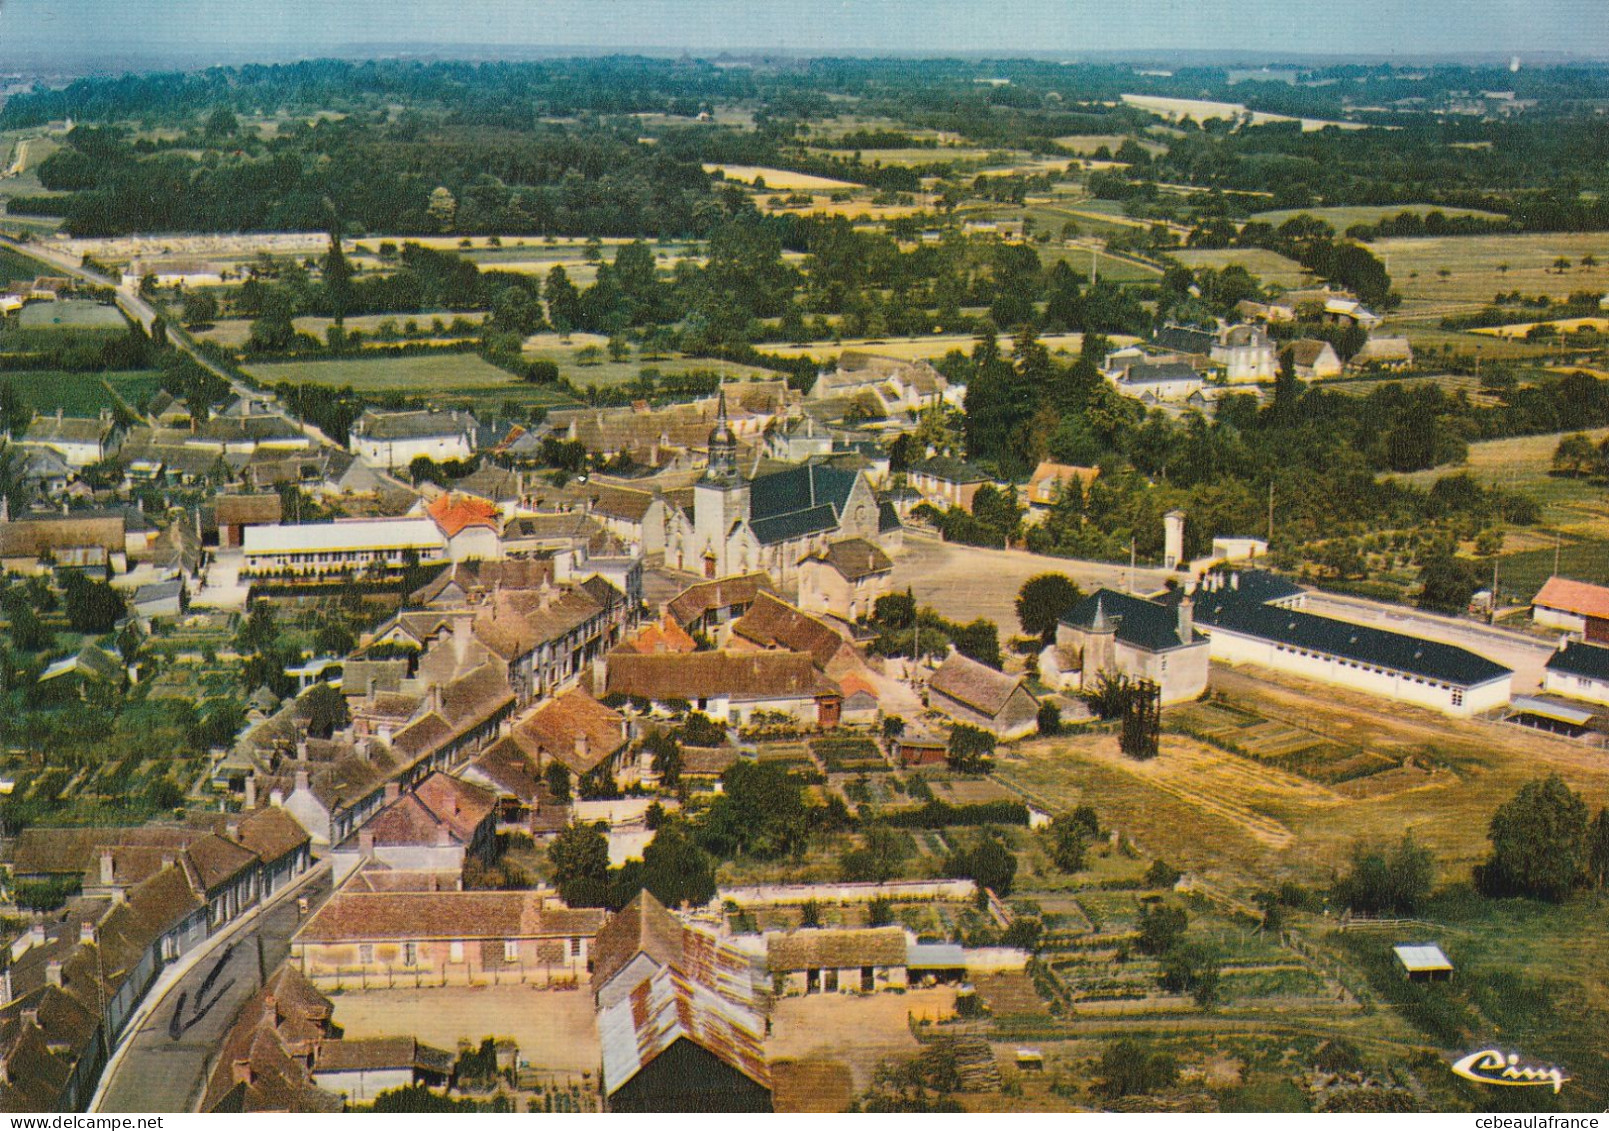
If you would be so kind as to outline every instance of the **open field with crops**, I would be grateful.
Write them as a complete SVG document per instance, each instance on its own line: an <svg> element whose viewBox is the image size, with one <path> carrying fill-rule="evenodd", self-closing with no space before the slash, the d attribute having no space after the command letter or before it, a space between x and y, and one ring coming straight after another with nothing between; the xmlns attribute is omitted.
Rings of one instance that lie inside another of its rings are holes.
<svg viewBox="0 0 1609 1131"><path fill-rule="evenodd" d="M1590 480L1551 475L1553 453L1562 434L1544 434L1470 443L1467 463L1454 467L1443 467L1397 477L1403 481L1424 487L1447 475L1466 472L1482 484L1528 494L1542 503L1545 523L1569 529L1589 529L1609 535L1609 494ZM1609 428L1586 432L1596 444L1609 437Z"/></svg>
<svg viewBox="0 0 1609 1131"><path fill-rule="evenodd" d="M851 182L775 168L743 165L722 165L706 163L703 167L707 173L721 172L727 180L753 185L762 179L766 188L785 190L813 190L856 189L862 187Z"/></svg>
<svg viewBox="0 0 1609 1131"><path fill-rule="evenodd" d="M0 384L7 384L15 391L22 402L40 414L52 414L58 409L71 416L91 416L106 408L114 408L120 403L136 410L160 387L161 374L153 370L104 373L81 373L50 371L24 371L0 373Z"/></svg>
<svg viewBox="0 0 1609 1131"><path fill-rule="evenodd" d="M1593 317L1582 317L1550 321L1528 322L1476 329L1472 333L1502 338L1523 338L1538 326L1545 326L1561 334L1576 333L1586 329L1601 334L1609 330L1609 318Z"/></svg>
<svg viewBox="0 0 1609 1131"><path fill-rule="evenodd" d="M487 317L484 311L382 315L356 315L345 318L346 331L360 331L367 337L374 335L384 323L391 322L400 330L412 322L422 330L432 331L432 337L439 339L457 339L448 327L456 320L462 319L478 326ZM195 338L211 341L234 348L243 347L249 338L252 319L221 319L206 329L193 332ZM298 332L307 333L324 340L334 320L326 317L302 316L294 319L292 323ZM433 328L438 319L442 325L438 332Z"/></svg>
<svg viewBox="0 0 1609 1131"><path fill-rule="evenodd" d="M1370 245L1372 252L1386 264L1394 286L1404 297L1404 312L1465 304L1484 305L1496 294L1518 290L1526 295L1545 294L1561 301L1574 291L1609 291L1609 233L1530 233L1510 235L1381 239ZM1597 266L1582 268L1579 263L1587 254L1596 257ZM1560 272L1554 265L1558 259L1568 259L1570 266Z"/></svg>
<svg viewBox="0 0 1609 1131"><path fill-rule="evenodd" d="M1169 253L1179 262L1193 269L1208 267L1220 270L1230 265L1241 266L1263 284L1295 289L1311 284L1313 276L1296 262L1274 252L1258 248L1214 249L1213 250L1183 249Z"/></svg>
<svg viewBox="0 0 1609 1131"><path fill-rule="evenodd" d="M507 394L530 386L472 353L448 353L389 359L348 359L263 363L245 366L245 371L256 381L272 384L283 382L304 383L340 388L348 386L361 393L398 393L409 396L424 396L492 390Z"/></svg>
<svg viewBox="0 0 1609 1131"><path fill-rule="evenodd" d="M1405 212L1422 215L1432 211L1439 211L1449 218L1471 216L1494 220L1505 219L1501 214L1479 210L1426 204L1394 204L1390 205L1356 205L1270 210L1254 214L1251 219L1277 226L1298 215L1306 214L1330 224L1338 233L1344 233L1347 228L1359 224L1372 224Z"/></svg>

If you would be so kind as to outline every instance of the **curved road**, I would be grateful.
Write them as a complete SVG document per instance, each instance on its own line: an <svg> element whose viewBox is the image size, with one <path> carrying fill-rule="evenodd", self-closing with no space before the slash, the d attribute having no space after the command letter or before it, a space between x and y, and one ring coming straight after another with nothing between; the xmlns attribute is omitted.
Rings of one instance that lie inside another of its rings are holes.
<svg viewBox="0 0 1609 1131"><path fill-rule="evenodd" d="M260 989L263 981L289 955L289 939L305 919L299 912L298 897L305 897L313 910L331 894L329 868L316 864L317 871L304 885L287 893L241 930L212 939L200 950L184 958L193 965L173 983L151 992L159 995L140 1009L107 1068L89 1111L109 1113L182 1113L192 1111L200 1099L214 1056L245 1001Z"/></svg>

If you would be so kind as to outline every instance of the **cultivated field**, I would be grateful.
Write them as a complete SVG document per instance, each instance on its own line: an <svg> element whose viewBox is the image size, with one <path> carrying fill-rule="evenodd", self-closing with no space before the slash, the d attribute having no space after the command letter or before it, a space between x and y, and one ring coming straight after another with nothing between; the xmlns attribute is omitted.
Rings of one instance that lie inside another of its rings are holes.
<svg viewBox="0 0 1609 1131"><path fill-rule="evenodd" d="M1395 288L1404 295L1404 312L1462 304L1486 304L1496 294L1518 290L1527 295L1542 293L1563 301L1572 291L1609 291L1609 233L1547 233L1483 236L1381 239L1370 245L1374 254L1387 264ZM1592 269L1579 267L1581 257L1590 254L1599 261ZM1558 258L1570 259L1571 266L1561 273L1552 266Z"/></svg>
<svg viewBox="0 0 1609 1131"><path fill-rule="evenodd" d="M443 332L437 336L438 340L458 340L444 328L459 319L479 325L487 316L483 311L379 315L354 315L344 319L347 331L361 331L366 337L374 334L384 322L391 322L400 329L411 322L428 331L438 319L443 323ZM220 319L208 329L194 332L192 336L235 348L243 347L249 339L252 319ZM292 321L297 332L308 333L324 341L334 320L328 317L300 316ZM386 345L394 343L371 341L367 344Z"/></svg>
<svg viewBox="0 0 1609 1131"><path fill-rule="evenodd" d="M1370 224L1408 212L1421 215L1438 210L1448 217L1474 216L1494 220L1504 219L1504 215L1480 210L1427 204L1372 205L1339 206L1270 210L1254 214L1251 219L1277 226L1298 215L1306 214L1330 224L1338 233L1344 233L1348 227L1359 224Z"/></svg>
<svg viewBox="0 0 1609 1131"><path fill-rule="evenodd" d="M935 360L956 349L969 354L976 340L971 335L952 335L911 338L846 339L839 342L811 343L800 345L765 345L761 347L767 353L785 357L807 356L817 358L833 357L849 350L890 358ZM1072 333L1045 335L1039 339L1053 354L1064 351L1075 356L1082 347L1082 334ZM1110 338L1117 345L1129 344L1138 339L1116 334Z"/></svg>
<svg viewBox="0 0 1609 1131"><path fill-rule="evenodd" d="M768 167L739 165L722 165L706 163L703 167L706 173L720 172L727 180L750 184L763 179L767 189L793 190L812 190L857 189L862 187L851 182Z"/></svg>
<svg viewBox="0 0 1609 1131"><path fill-rule="evenodd" d="M1542 503L1544 522L1575 533L1609 536L1609 501L1602 487L1589 480L1551 475L1553 454L1562 434L1545 434L1470 443L1467 462L1457 467L1432 469L1397 477L1424 488L1447 475L1467 472L1480 483L1528 494ZM1596 444L1609 437L1609 429L1598 429L1587 433Z"/></svg>
<svg viewBox="0 0 1609 1131"><path fill-rule="evenodd" d="M1123 135L1069 135L1055 138L1056 143L1081 155L1091 154L1104 146L1114 153L1129 139ZM1167 147L1159 143L1141 140L1135 142L1154 155L1165 151Z"/></svg>
<svg viewBox="0 0 1609 1131"><path fill-rule="evenodd" d="M1294 261L1266 249L1254 248L1209 250L1179 250L1169 253L1180 262L1191 269L1209 267L1220 270L1232 264L1242 267L1264 284L1293 289L1309 285L1314 277Z"/></svg>
<svg viewBox="0 0 1609 1131"><path fill-rule="evenodd" d="M121 404L134 411L160 388L161 374L157 370L103 373L85 373L50 371L23 371L0 373L0 385L10 385L22 402L41 414L50 414L59 409L69 416L89 416Z"/></svg>
<svg viewBox="0 0 1609 1131"><path fill-rule="evenodd" d="M994 160L1001 164L1010 163L1017 155L1011 151L993 151L980 148L946 147L919 147L867 150L859 151L864 164L879 163L886 166L913 166L959 162L987 164ZM834 157L852 158L857 151L852 149L835 149L825 151ZM767 174L767 184L775 185ZM1005 161L997 161L1004 156Z"/></svg>
<svg viewBox="0 0 1609 1131"><path fill-rule="evenodd" d="M255 380L272 384L281 382L308 383L337 388L351 386L354 391L377 395L389 393L470 407L481 401L495 406L505 400L550 405L571 402L555 387L529 384L469 353L450 353L388 359L348 359L255 364L243 367Z"/></svg>
<svg viewBox="0 0 1609 1131"><path fill-rule="evenodd" d="M1589 329L1601 334L1609 330L1609 318L1593 317L1583 317L1548 321L1517 323L1494 327L1475 329L1473 333L1503 338L1522 338L1538 326L1546 326L1561 334L1576 333L1584 329Z"/></svg>

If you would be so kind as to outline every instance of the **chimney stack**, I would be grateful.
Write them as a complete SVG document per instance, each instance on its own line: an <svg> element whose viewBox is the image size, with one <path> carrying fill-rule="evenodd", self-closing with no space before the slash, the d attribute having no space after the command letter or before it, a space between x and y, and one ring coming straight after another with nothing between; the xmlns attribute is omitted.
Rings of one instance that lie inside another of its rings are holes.
<svg viewBox="0 0 1609 1131"><path fill-rule="evenodd" d="M590 744L588 736L584 732L576 735L574 747L577 759L584 764L588 757Z"/></svg>
<svg viewBox="0 0 1609 1131"><path fill-rule="evenodd" d="M99 863L99 881L102 886L109 887L114 883L115 875L115 863L112 851L108 848L103 848L100 854Z"/></svg>
<svg viewBox="0 0 1609 1131"><path fill-rule="evenodd" d="M1178 635L1181 643L1188 644L1193 640L1193 599L1187 595L1181 598L1178 607Z"/></svg>
<svg viewBox="0 0 1609 1131"><path fill-rule="evenodd" d="M451 828L444 822L437 825L436 844L439 847L449 847L452 843L452 835Z"/></svg>
<svg viewBox="0 0 1609 1131"><path fill-rule="evenodd" d="M309 788L309 778L308 771L304 769L299 769L295 771L293 792L306 792Z"/></svg>
<svg viewBox="0 0 1609 1131"><path fill-rule="evenodd" d="M249 1059L240 1059L232 1061L231 1072L233 1082L237 1085L250 1086L254 1078L253 1070Z"/></svg>
<svg viewBox="0 0 1609 1131"><path fill-rule="evenodd" d="M388 804L394 802L399 799L401 788L399 781L393 779L386 782L384 786L384 801Z"/></svg>
<svg viewBox="0 0 1609 1131"><path fill-rule="evenodd" d="M284 795L282 789L276 787L270 790L269 799L269 806L276 808L282 808L284 803Z"/></svg>
<svg viewBox="0 0 1609 1131"><path fill-rule="evenodd" d="M372 857L374 850L374 833L369 829L366 828L359 831L359 849L361 854L366 857Z"/></svg>
<svg viewBox="0 0 1609 1131"><path fill-rule="evenodd" d="M45 970L45 978L48 985L58 988L63 986L62 967L62 962L53 960L47 963Z"/></svg>
<svg viewBox="0 0 1609 1131"><path fill-rule="evenodd" d="M97 933L96 926L91 920L83 920L80 925L80 945L87 945L97 942Z"/></svg>
<svg viewBox="0 0 1609 1131"><path fill-rule="evenodd" d="M257 790L255 778L255 774L248 774L244 783L244 809L249 812L257 809Z"/></svg>

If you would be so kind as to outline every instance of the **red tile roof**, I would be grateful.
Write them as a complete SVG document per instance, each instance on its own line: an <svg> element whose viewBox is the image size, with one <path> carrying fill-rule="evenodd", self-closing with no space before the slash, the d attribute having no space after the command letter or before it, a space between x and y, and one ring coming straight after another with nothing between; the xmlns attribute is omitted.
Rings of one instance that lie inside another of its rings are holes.
<svg viewBox="0 0 1609 1131"><path fill-rule="evenodd" d="M1609 589L1586 583L1555 576L1550 577L1533 599L1532 606L1539 606L1596 618L1609 618Z"/></svg>
<svg viewBox="0 0 1609 1131"><path fill-rule="evenodd" d="M471 526L480 526L496 530L500 529L500 511L495 504L473 496L451 491L442 494L427 506L427 512L445 536L451 538Z"/></svg>
<svg viewBox="0 0 1609 1131"><path fill-rule="evenodd" d="M545 907L542 893L523 891L365 892L343 891L336 893L295 935L292 943L329 943L379 940L565 938L594 937L604 922L602 909Z"/></svg>

